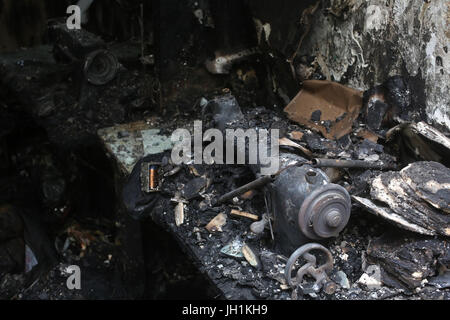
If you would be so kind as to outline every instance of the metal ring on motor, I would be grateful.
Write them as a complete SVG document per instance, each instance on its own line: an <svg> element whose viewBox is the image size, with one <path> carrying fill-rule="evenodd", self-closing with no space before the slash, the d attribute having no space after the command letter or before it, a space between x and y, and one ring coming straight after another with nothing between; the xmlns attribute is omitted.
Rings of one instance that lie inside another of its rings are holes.
<svg viewBox="0 0 450 320"><path fill-rule="evenodd" d="M302 204L298 216L298 223L300 228L304 235L311 239L321 239L336 236L346 225L349 219L351 210L351 200L347 191L340 185L329 183L318 188L308 195Z"/></svg>

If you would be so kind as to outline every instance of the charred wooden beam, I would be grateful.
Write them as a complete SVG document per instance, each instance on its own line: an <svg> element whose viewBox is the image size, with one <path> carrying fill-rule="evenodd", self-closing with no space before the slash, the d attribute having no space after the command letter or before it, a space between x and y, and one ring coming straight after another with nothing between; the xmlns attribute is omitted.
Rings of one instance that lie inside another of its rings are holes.
<svg viewBox="0 0 450 320"><path fill-rule="evenodd" d="M384 272L381 279L386 284L396 286L402 286L411 289L421 286L423 280L438 273L438 269L443 266L447 268L449 262L447 257L450 247L450 243L442 240L392 236L393 235L385 235L370 243L367 252L369 262L374 263L380 266Z"/></svg>

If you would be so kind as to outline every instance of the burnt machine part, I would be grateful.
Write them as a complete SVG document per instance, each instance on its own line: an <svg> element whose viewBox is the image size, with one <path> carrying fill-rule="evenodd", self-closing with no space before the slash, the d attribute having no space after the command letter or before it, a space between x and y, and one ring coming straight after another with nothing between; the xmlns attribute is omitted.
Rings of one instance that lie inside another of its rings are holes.
<svg viewBox="0 0 450 320"><path fill-rule="evenodd" d="M398 169L396 165L383 162L379 161L373 162L361 160L348 160L336 159L314 158L311 162L314 167L323 168L321 167L340 168L365 168L369 169L390 170L396 170Z"/></svg>
<svg viewBox="0 0 450 320"><path fill-rule="evenodd" d="M250 48L252 49L247 49L239 51L235 53L223 55L216 55L215 59L208 60L205 62L205 66L208 71L214 74L227 74L230 72L233 65L234 64L243 60L250 57L259 52L258 48Z"/></svg>
<svg viewBox="0 0 450 320"><path fill-rule="evenodd" d="M162 182L162 174L161 163L142 162L141 167L141 191L148 193L160 191Z"/></svg>
<svg viewBox="0 0 450 320"><path fill-rule="evenodd" d="M279 155L281 169L274 175L264 176L225 195L218 199L219 204L224 202L250 189L265 186L265 197L268 197L275 224L274 230L277 235L277 243L284 252L290 254L297 248L313 239L318 240L337 236L346 225L350 216L351 202L349 194L343 187L331 183L328 177L323 171L308 164L307 160L297 155L287 153ZM210 112L212 113L215 127L222 131L232 122L240 121L240 117L228 118L229 114L225 111L236 110L240 112L240 108L232 95L226 95L216 99L205 106L203 112L204 117ZM256 174L261 171L261 162L250 166L252 171Z"/></svg>
<svg viewBox="0 0 450 320"><path fill-rule="evenodd" d="M69 30L67 27L65 22L57 22L49 24L48 31L49 37L54 46L55 53L64 55L71 60L76 59L83 59L88 54L96 50L103 49L106 47L105 42L98 36L83 29L77 30Z"/></svg>
<svg viewBox="0 0 450 320"><path fill-rule="evenodd" d="M84 30L69 30L64 23L56 23L50 25L48 29L50 38L54 45L54 53L57 59L77 63L81 63L85 80L94 85L103 85L114 79L118 71L120 65L116 56L112 53L105 49L106 45L102 39L95 35Z"/></svg>
<svg viewBox="0 0 450 320"><path fill-rule="evenodd" d="M328 278L328 274L330 273L333 267L333 258L331 253L328 249L321 245L316 243L309 243L300 247L292 253L286 264L285 271L285 277L286 281L291 288L299 287L303 288L303 279L307 274L316 280L312 287L312 292L318 293L323 288L325 292L330 293L335 290L335 284ZM318 259L311 251L320 252L325 256L325 261L318 267ZM293 279L292 274L298 264L300 265L294 278ZM301 259L307 263L302 265Z"/></svg>
<svg viewBox="0 0 450 320"><path fill-rule="evenodd" d="M85 78L87 81L94 85L103 85L109 82L114 79L117 73L119 67L119 63L115 55L106 50L101 49L92 52L87 55L84 62L84 66L83 70Z"/></svg>
<svg viewBox="0 0 450 320"><path fill-rule="evenodd" d="M267 186L274 217L274 229L277 241L282 251L289 254L302 245L312 240L319 240L337 236L347 224L350 216L351 206L351 200L347 191L342 187L336 184L330 183L329 179L323 171L307 164L301 166L294 166L284 169L273 182Z"/></svg>

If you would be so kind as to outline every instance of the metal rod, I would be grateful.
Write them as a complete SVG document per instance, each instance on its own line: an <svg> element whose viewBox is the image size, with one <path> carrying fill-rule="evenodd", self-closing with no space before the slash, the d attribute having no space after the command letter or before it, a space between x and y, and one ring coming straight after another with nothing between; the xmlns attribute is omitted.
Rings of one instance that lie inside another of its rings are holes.
<svg viewBox="0 0 450 320"><path fill-rule="evenodd" d="M360 168L377 169L384 170L388 169L392 170L396 170L397 166L378 161L377 162L373 162L361 160L352 160L330 159L316 158L311 161L313 166L318 167L322 167L345 168Z"/></svg>
<svg viewBox="0 0 450 320"><path fill-rule="evenodd" d="M259 188L269 183L273 180L273 176L271 175L265 175L247 184L235 189L232 191L222 196L218 199L217 204L220 204L225 202L250 190L254 189Z"/></svg>
<svg viewBox="0 0 450 320"><path fill-rule="evenodd" d="M267 198L265 195L264 197L266 208L266 214L270 230L272 241L274 241L274 236L272 224L271 219L271 215L269 211L269 208Z"/></svg>
<svg viewBox="0 0 450 320"><path fill-rule="evenodd" d="M266 175L259 178L251 182L232 191L220 197L215 204L221 204L227 201L248 191L254 189L259 188L271 182L282 172L292 167L296 167L301 166L308 162L304 161L300 161L293 164L287 166L281 169L274 174L270 175Z"/></svg>

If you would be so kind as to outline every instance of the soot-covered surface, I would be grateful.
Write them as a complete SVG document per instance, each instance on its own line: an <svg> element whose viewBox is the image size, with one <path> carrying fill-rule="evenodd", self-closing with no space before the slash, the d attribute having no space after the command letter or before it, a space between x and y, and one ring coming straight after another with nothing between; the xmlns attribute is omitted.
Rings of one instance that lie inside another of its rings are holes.
<svg viewBox="0 0 450 320"><path fill-rule="evenodd" d="M53 43L45 40L43 45L0 54L0 105L2 112L0 131L0 191L0 297L6 299L125 299L142 298L157 299L200 298L219 299L449 299L449 291L442 286L437 288L435 277L448 267L448 241L442 237L424 237L405 231L354 205L348 225L338 237L324 243L334 256L334 267L329 277L338 285L335 294L304 295L286 286L283 274L286 257L282 257L277 243L271 240L269 230L258 236L248 231L252 220L230 215L231 208L262 216L266 211L262 190L258 190L252 199L239 199L229 204L218 206L211 205L213 199L253 179L253 172L246 166L182 165L167 177L160 192L147 196L140 195L139 164L129 178L112 151L105 147L98 129L140 121L168 136L177 128L191 128L195 119L200 119L202 103L224 94L235 95L244 115L243 128L280 128L280 137L287 136L319 157L381 160L402 165L422 158L413 152L406 158L398 143L390 142L383 136L394 122L389 111L380 121L379 136L368 133L364 115L355 123L351 133L336 141L325 139L318 133L289 121L280 110L301 86L292 79L284 56L277 44L234 65L227 75L212 75L204 68L204 61L218 51L222 54L256 46L254 32L236 32L252 27L250 12L239 0L228 6L174 0L160 2L148 16L146 10L145 56L154 55L155 64L142 64L140 59L142 39L136 24L139 14L138 3L125 12L120 6L111 8L121 25L127 25L127 19L133 20L129 28L104 27L99 17L94 16L88 29L101 35L121 64L115 79L103 86L94 86L83 79L79 65L60 62L52 53ZM371 181L382 172L376 170L345 169L326 171L334 181L345 187L352 196L369 197ZM245 259L228 257L219 251L236 238L245 241L259 258L261 267L254 268ZM82 290L69 290L66 285L68 265L79 265L82 271ZM228 219L220 232L209 233L204 227L219 213L225 213ZM411 90L395 86L399 78L384 89L398 93L392 99L407 100ZM133 219L129 204L140 197L145 211L140 220ZM296 42L304 32L286 21L280 28L294 30L289 39ZM304 73L306 79L324 79L321 68ZM369 271L372 264L381 266L383 284ZM313 64L315 56L298 56L294 63ZM135 189L132 199L121 196L125 185ZM177 226L174 213L182 207L184 212L183 222ZM304 155L298 148L283 147L283 151ZM203 9L203 24L191 11ZM386 233L392 233L395 241L381 237ZM30 272L24 272L33 266L33 255L38 263ZM313 121L320 121L320 113L316 112ZM217 22L215 28L209 23L211 19ZM412 110L418 118L423 113ZM409 117L401 108L402 117ZM153 157L160 161L162 154Z"/></svg>

